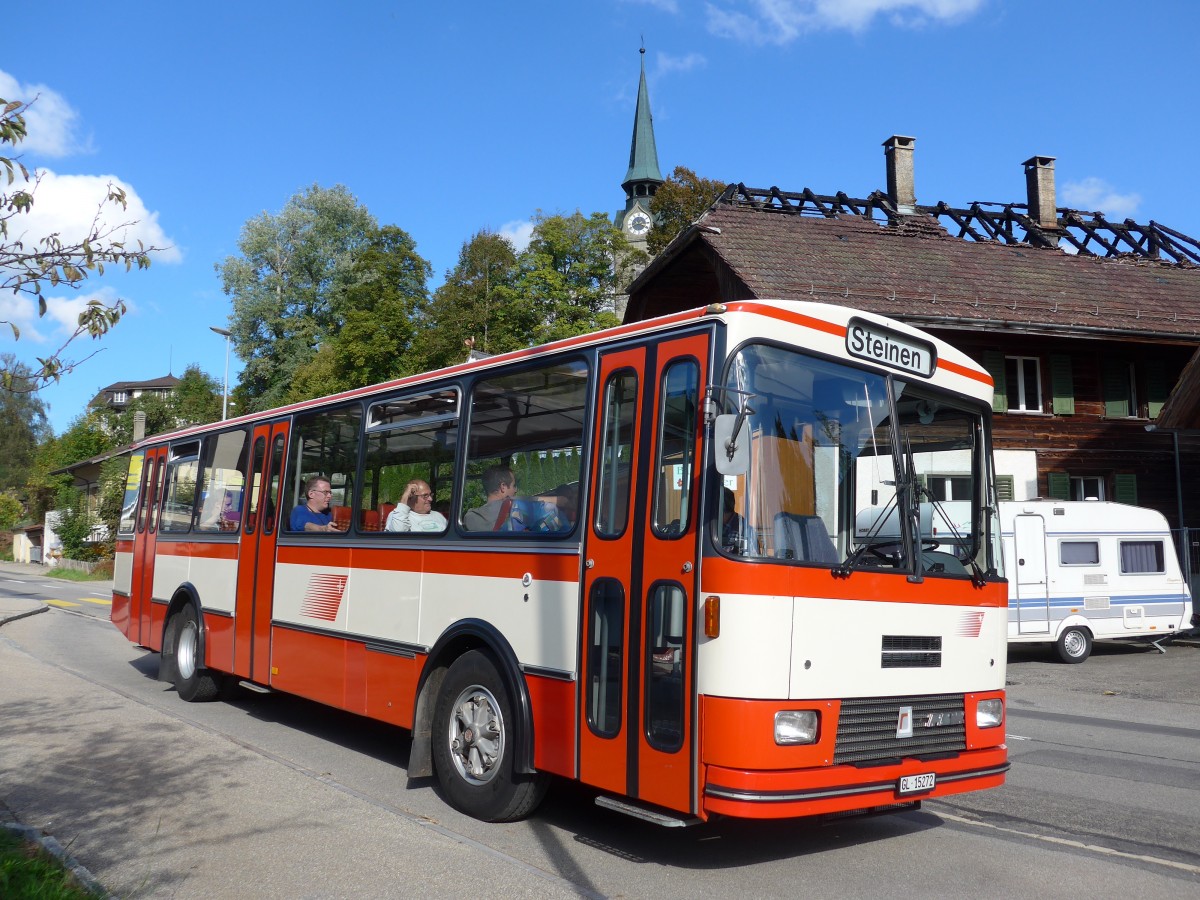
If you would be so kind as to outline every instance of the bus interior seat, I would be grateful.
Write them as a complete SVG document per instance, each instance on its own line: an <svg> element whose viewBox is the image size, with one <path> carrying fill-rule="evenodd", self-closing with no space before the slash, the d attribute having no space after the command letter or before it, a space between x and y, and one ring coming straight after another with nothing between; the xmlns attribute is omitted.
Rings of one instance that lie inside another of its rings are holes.
<svg viewBox="0 0 1200 900"><path fill-rule="evenodd" d="M382 530L382 524L380 514L377 510L368 510L362 510L361 517L361 530L371 532L377 532Z"/></svg>
<svg viewBox="0 0 1200 900"><path fill-rule="evenodd" d="M809 562L836 564L840 561L836 547L827 532L823 520L817 516L782 512L776 514L773 521L774 528L776 557Z"/></svg>

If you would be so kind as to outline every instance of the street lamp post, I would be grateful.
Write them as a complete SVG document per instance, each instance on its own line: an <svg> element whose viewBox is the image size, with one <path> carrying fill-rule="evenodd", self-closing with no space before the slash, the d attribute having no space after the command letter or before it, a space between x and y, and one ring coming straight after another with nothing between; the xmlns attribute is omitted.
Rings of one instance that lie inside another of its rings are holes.
<svg viewBox="0 0 1200 900"><path fill-rule="evenodd" d="M225 355L225 368L223 394L222 421L227 418L228 402L228 383L229 365L230 333L228 330L220 328L214 326L210 326L210 330L225 337L226 352Z"/></svg>

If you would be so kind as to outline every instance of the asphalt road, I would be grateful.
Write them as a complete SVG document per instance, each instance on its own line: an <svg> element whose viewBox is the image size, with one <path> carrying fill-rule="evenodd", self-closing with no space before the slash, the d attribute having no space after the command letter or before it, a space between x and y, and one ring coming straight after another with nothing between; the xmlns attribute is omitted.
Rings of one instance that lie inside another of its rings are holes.
<svg viewBox="0 0 1200 900"><path fill-rule="evenodd" d="M1019 647L1009 656L1009 735L1013 768L1003 789L928 802L914 813L827 823L722 821L690 829L663 829L596 808L589 790L558 782L533 818L507 826L486 825L454 813L427 781L408 781L406 732L288 697L245 693L214 704L183 704L170 687L155 680L157 656L133 647L107 623L100 605L83 602L0 625L0 803L21 821L52 834L115 895L145 897L375 897L483 895L503 897L878 897L1195 897L1200 886L1200 647L1188 644L1162 654L1143 648L1098 646L1092 659L1077 667L1057 663L1041 648ZM8 584L0 571L0 621L6 602L35 605L38 588ZM75 602L104 593L53 586L51 599Z"/></svg>

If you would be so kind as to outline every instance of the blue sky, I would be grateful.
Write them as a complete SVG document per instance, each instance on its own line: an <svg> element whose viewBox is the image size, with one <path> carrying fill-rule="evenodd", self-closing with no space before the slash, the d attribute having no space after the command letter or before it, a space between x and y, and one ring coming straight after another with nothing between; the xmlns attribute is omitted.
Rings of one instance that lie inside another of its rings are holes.
<svg viewBox="0 0 1200 900"><path fill-rule="evenodd" d="M1179 0L1134 5L1116 0L626 0L515 3L281 2L150 4L136 0L120 6L60 0L49 22L21 40L7 41L0 63L0 98L37 100L22 161L46 171L28 228L70 231L89 219L107 182L120 182L130 194L130 235L167 249L147 272L90 279L79 292L50 290L51 314L40 320L13 296L0 297L0 320L19 324L21 340L0 328L0 350L30 360L56 347L79 304L92 295L126 300L130 311L109 337L73 343L67 358L91 357L42 396L60 433L101 386L181 372L193 361L221 381L225 346L208 326L225 326L230 307L213 266L235 252L241 226L262 211L274 213L308 185L344 185L383 223L405 228L434 267L433 289L455 263L462 243L485 227L522 239L533 213L613 212L622 207L642 40L661 169L685 164L706 178L861 197L886 185L882 142L891 134L916 136L915 181L919 203L1024 202L1023 161L1036 153L1057 157L1058 203L1156 222L1200 238L1195 39L1200 30L1200 4Z"/></svg>

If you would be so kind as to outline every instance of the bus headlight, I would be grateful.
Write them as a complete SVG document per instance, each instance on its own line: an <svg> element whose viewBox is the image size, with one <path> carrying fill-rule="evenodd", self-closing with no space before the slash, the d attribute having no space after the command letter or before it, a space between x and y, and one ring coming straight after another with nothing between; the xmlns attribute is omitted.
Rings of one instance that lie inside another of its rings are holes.
<svg viewBox="0 0 1200 900"><path fill-rule="evenodd" d="M1003 699L996 698L978 701L976 712L976 726L981 729L998 727L1003 724L1004 716Z"/></svg>
<svg viewBox="0 0 1200 900"><path fill-rule="evenodd" d="M774 734L775 742L780 745L794 745L815 743L817 739L819 720L819 712L812 710L792 710L776 712L774 722Z"/></svg>

